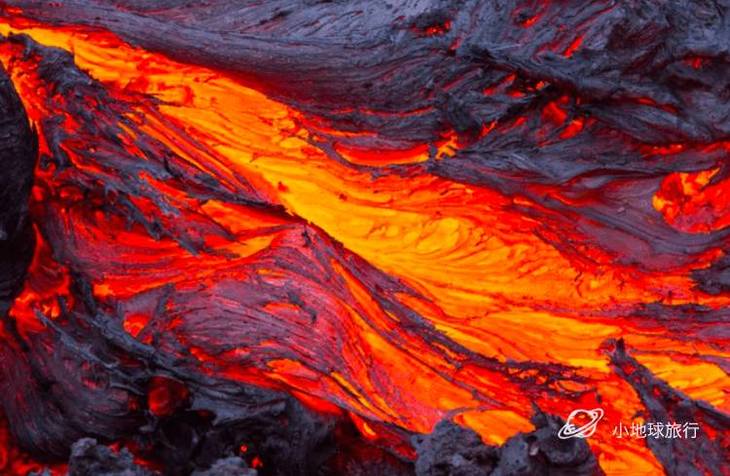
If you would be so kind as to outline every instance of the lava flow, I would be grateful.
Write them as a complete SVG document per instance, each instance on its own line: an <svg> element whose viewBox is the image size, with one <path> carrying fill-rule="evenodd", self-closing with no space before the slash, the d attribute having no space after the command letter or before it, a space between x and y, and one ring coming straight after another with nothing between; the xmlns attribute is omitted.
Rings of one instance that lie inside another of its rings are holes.
<svg viewBox="0 0 730 476"><path fill-rule="evenodd" d="M411 2L275 0L269 2L73 0L0 2L1 159L7 176L0 179L0 411L0 473L16 475L47 469L53 474L159 474L338 475L520 475L525 474L726 475L730 464L730 206L725 196L730 187L730 13L711 2L683 0L670 2L421 0ZM601 408L590 437L561 439L570 412ZM659 425L684 432L622 432Z"/></svg>

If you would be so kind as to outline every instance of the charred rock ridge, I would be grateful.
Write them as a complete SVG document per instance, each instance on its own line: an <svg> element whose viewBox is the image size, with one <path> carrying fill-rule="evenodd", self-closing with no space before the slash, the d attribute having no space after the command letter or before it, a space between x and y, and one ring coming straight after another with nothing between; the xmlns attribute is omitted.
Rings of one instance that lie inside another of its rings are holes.
<svg viewBox="0 0 730 476"><path fill-rule="evenodd" d="M28 215L28 205L37 153L37 135L30 125L25 110L15 89L3 66L0 63L0 166L3 170L0 174L0 316L4 316L13 299L21 289L24 277L33 252L34 242L32 228Z"/></svg>
<svg viewBox="0 0 730 476"><path fill-rule="evenodd" d="M334 467L327 463L295 473L289 466L273 464L258 471L249 467L240 455L232 455L215 460L209 468L187 471L192 476L226 476L293 475L414 476L598 476L603 474L585 440L579 439L561 440L557 438L557 430L565 423L561 419L543 413L538 410L533 418L537 430L527 433L521 433L511 438L501 447L485 445L476 433L445 420L438 424L431 434L412 437L418 455L415 464L403 461L372 458L368 460L351 461L343 466ZM93 439L86 438L78 441L72 447L69 462L69 476L158 476L160 472L137 465L131 454L125 449L115 452ZM182 474L168 469L166 474Z"/></svg>

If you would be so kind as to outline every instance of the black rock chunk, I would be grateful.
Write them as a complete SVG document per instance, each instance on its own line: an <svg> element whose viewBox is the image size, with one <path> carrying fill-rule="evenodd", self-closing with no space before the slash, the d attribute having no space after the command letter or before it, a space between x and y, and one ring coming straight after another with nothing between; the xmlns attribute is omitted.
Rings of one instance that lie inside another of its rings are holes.
<svg viewBox="0 0 730 476"><path fill-rule="evenodd" d="M257 476L257 471L248 467L243 459L236 457L229 457L217 461L210 469L202 471L194 471L191 476Z"/></svg>
<svg viewBox="0 0 730 476"><path fill-rule="evenodd" d="M96 439L88 438L82 438L72 446L68 470L68 476L153 476L154 473L143 468L134 463L133 456L125 448L116 453L108 447L97 443Z"/></svg>
<svg viewBox="0 0 730 476"><path fill-rule="evenodd" d="M28 217L28 204L37 154L37 135L30 125L24 108L4 68L0 64L0 167L2 171L0 175L0 315L4 314L10 306L11 301L21 288L34 248L34 237Z"/></svg>
<svg viewBox="0 0 730 476"><path fill-rule="evenodd" d="M536 428L533 432L518 434L508 440L500 447L485 445L474 431L466 429L446 420L439 423L431 434L413 439L417 449L416 476L570 476L591 476L603 474L586 441L582 439L561 440L557 436L558 431L564 423L560 418L545 414L538 410L532 420Z"/></svg>

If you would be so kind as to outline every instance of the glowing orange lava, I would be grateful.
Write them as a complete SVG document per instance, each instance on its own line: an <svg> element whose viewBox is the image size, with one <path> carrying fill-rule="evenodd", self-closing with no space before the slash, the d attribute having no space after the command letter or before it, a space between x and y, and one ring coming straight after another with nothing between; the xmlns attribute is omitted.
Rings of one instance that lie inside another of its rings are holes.
<svg viewBox="0 0 730 476"><path fill-rule="evenodd" d="M376 177L346 163L371 166L414 164L429 160L429 143L402 152L337 148L343 161L336 161L312 142L318 135L301 113L217 71L179 63L126 44L109 33L72 28L59 28L3 19L0 34L25 33L40 43L73 52L75 62L108 89L112 97L136 104L125 116L145 133L159 141L196 169L209 173L234 193L249 184L268 202L281 205L287 212L278 216L238 204L196 199L152 176L141 178L175 202L218 224L225 233L202 236L207 251L195 254L168 237L154 238L140 225L128 226L118 217L94 213L82 206L57 211L74 241L68 251L81 263L103 255L108 265L100 271L89 270L96 299L109 303L164 286L188 287L224 279L256 279L276 286L288 278L256 263L268 249L299 244L302 225L320 230L353 253L421 294L400 293L397 300L423 317L431 327L475 355L501 362L528 362L568 365L586 384L564 383L572 390L598 389L575 402L539 393L534 402L547 411L565 416L574 408L604 407L607 422L630 422L642 404L633 389L611 372L604 341L621 336L642 364L671 385L722 410L730 411L730 377L703 356L730 357L730 351L639 325L625 310L638 303L700 304L715 308L730 304L728 297L707 295L697 290L689 275L695 267L709 265L718 253L709 254L693 265L655 273L616 263L596 249L592 268L575 261L539 237L542 225L516 209L539 204L422 173L405 176L384 173ZM516 432L530 430L531 401L515 382L479 363L470 362L404 332L399 335L399 320L376 302L354 274L334 259L328 265L353 299L327 303L341 319L338 331L313 323L314 333L345 336L338 365L325 374L305 360L271 359L265 369L242 366L236 359L279 344L264 341L222 356L195 351L201 362L215 362L229 378L288 390L313 407L345 409L366 438L378 439L378 421L425 433L446 415L477 431L487 443L500 444ZM728 182L710 183L716 170L668 176L655 198L655 207L670 225L696 233L728 226L730 214L724 197ZM63 258L51 257L39 232L39 245L26 288L11 311L25 333L39 329L34 308L51 317L58 315L58 296L68 296L68 277ZM658 474L662 468L641 440L615 440L608 431L598 433L590 442L606 474ZM64 110L48 111L46 99L55 93L43 88L28 62L20 59L19 46L3 43L0 54L42 138L42 118ZM59 198L54 171L38 169L33 208L36 217ZM149 316L129 311L123 329L143 341ZM79 152L88 145L68 142L64 150L78 169L94 168ZM567 120L559 102L546 106L544 117L561 124ZM449 138L437 145L438 160L447 160L459 143ZM583 130L585 119L573 118L561 137L568 139ZM270 303L272 317L299 313L286 303ZM155 405L165 412L166 389L160 387ZM563 53L569 57L581 46L579 35ZM133 151L135 137L131 132L119 138ZM154 204L141 201L134 205L153 214ZM5 459L0 459L0 470L18 472ZM74 129L74 118L67 115L65 127ZM439 34L444 29L433 27L427 34ZM131 261L142 265L131 269L124 264ZM199 219L186 211L184 219ZM528 28L537 16L524 22Z"/></svg>

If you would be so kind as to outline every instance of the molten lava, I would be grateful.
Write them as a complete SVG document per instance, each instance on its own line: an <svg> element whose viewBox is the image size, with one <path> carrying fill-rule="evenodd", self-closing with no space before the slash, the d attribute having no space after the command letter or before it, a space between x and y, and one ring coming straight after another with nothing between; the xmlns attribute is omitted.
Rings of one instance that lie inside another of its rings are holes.
<svg viewBox="0 0 730 476"><path fill-rule="evenodd" d="M2 351L1 388L16 396L3 406L15 437L30 456L22 455L3 428L0 473L26 474L31 456L56 462L59 475L70 443L87 435L128 445L141 460L155 460L132 435L145 421L165 419L188 408L202 411L195 425L211 425L215 386L244 384L293 396L309 411L350 421L359 437L407 462L417 457L410 436L430 432L444 418L475 431L487 445L502 445L516 433L533 431L535 409L565 418L575 408L603 408L605 421L587 442L605 474L662 474L675 454L715 475L719 467L697 463L701 452L657 449L644 439L616 438L610 427L656 417L655 406L679 399L704 402L696 410L708 454L720 455L727 440L730 279L727 274L730 129L701 112L694 85L728 70L727 59L706 57L697 69L682 57L662 71L686 80L664 83L635 58L613 93L596 70L581 79L569 76L602 48L624 61L618 30L607 39L599 28L619 7L593 5L580 13L578 30L558 34L522 53L478 40L463 12L443 12L393 30L433 49L420 53L404 43L379 64L365 57L361 71L345 69L347 47L333 43L331 65L323 52L329 44L286 38L279 46L292 57L233 53L225 64L210 36L186 55L184 41L142 32L151 25L179 25L181 35L207 24L190 13L138 11L128 24L113 19L133 14L111 2L64 2L52 12L31 1L14 1L2 16L0 57L38 134L40 151L29 208L37 243L23 287L9 311L19 342ZM561 16L546 2L517 2L537 6L513 9L508 43L529 44ZM263 474L274 464L252 442L240 441L238 452ZM431 75L433 85L398 95L394 84L409 74ZM266 38L266 27L241 27L241 41ZM643 388L661 380L666 399ZM647 34L619 22L636 41ZM728 98L705 90L728 111ZM353 96L333 85L340 75ZM372 77L373 87L361 89L361 76ZM473 23L487 18L474 5ZM449 59L439 67L427 54ZM280 65L292 60L290 75Z"/></svg>

